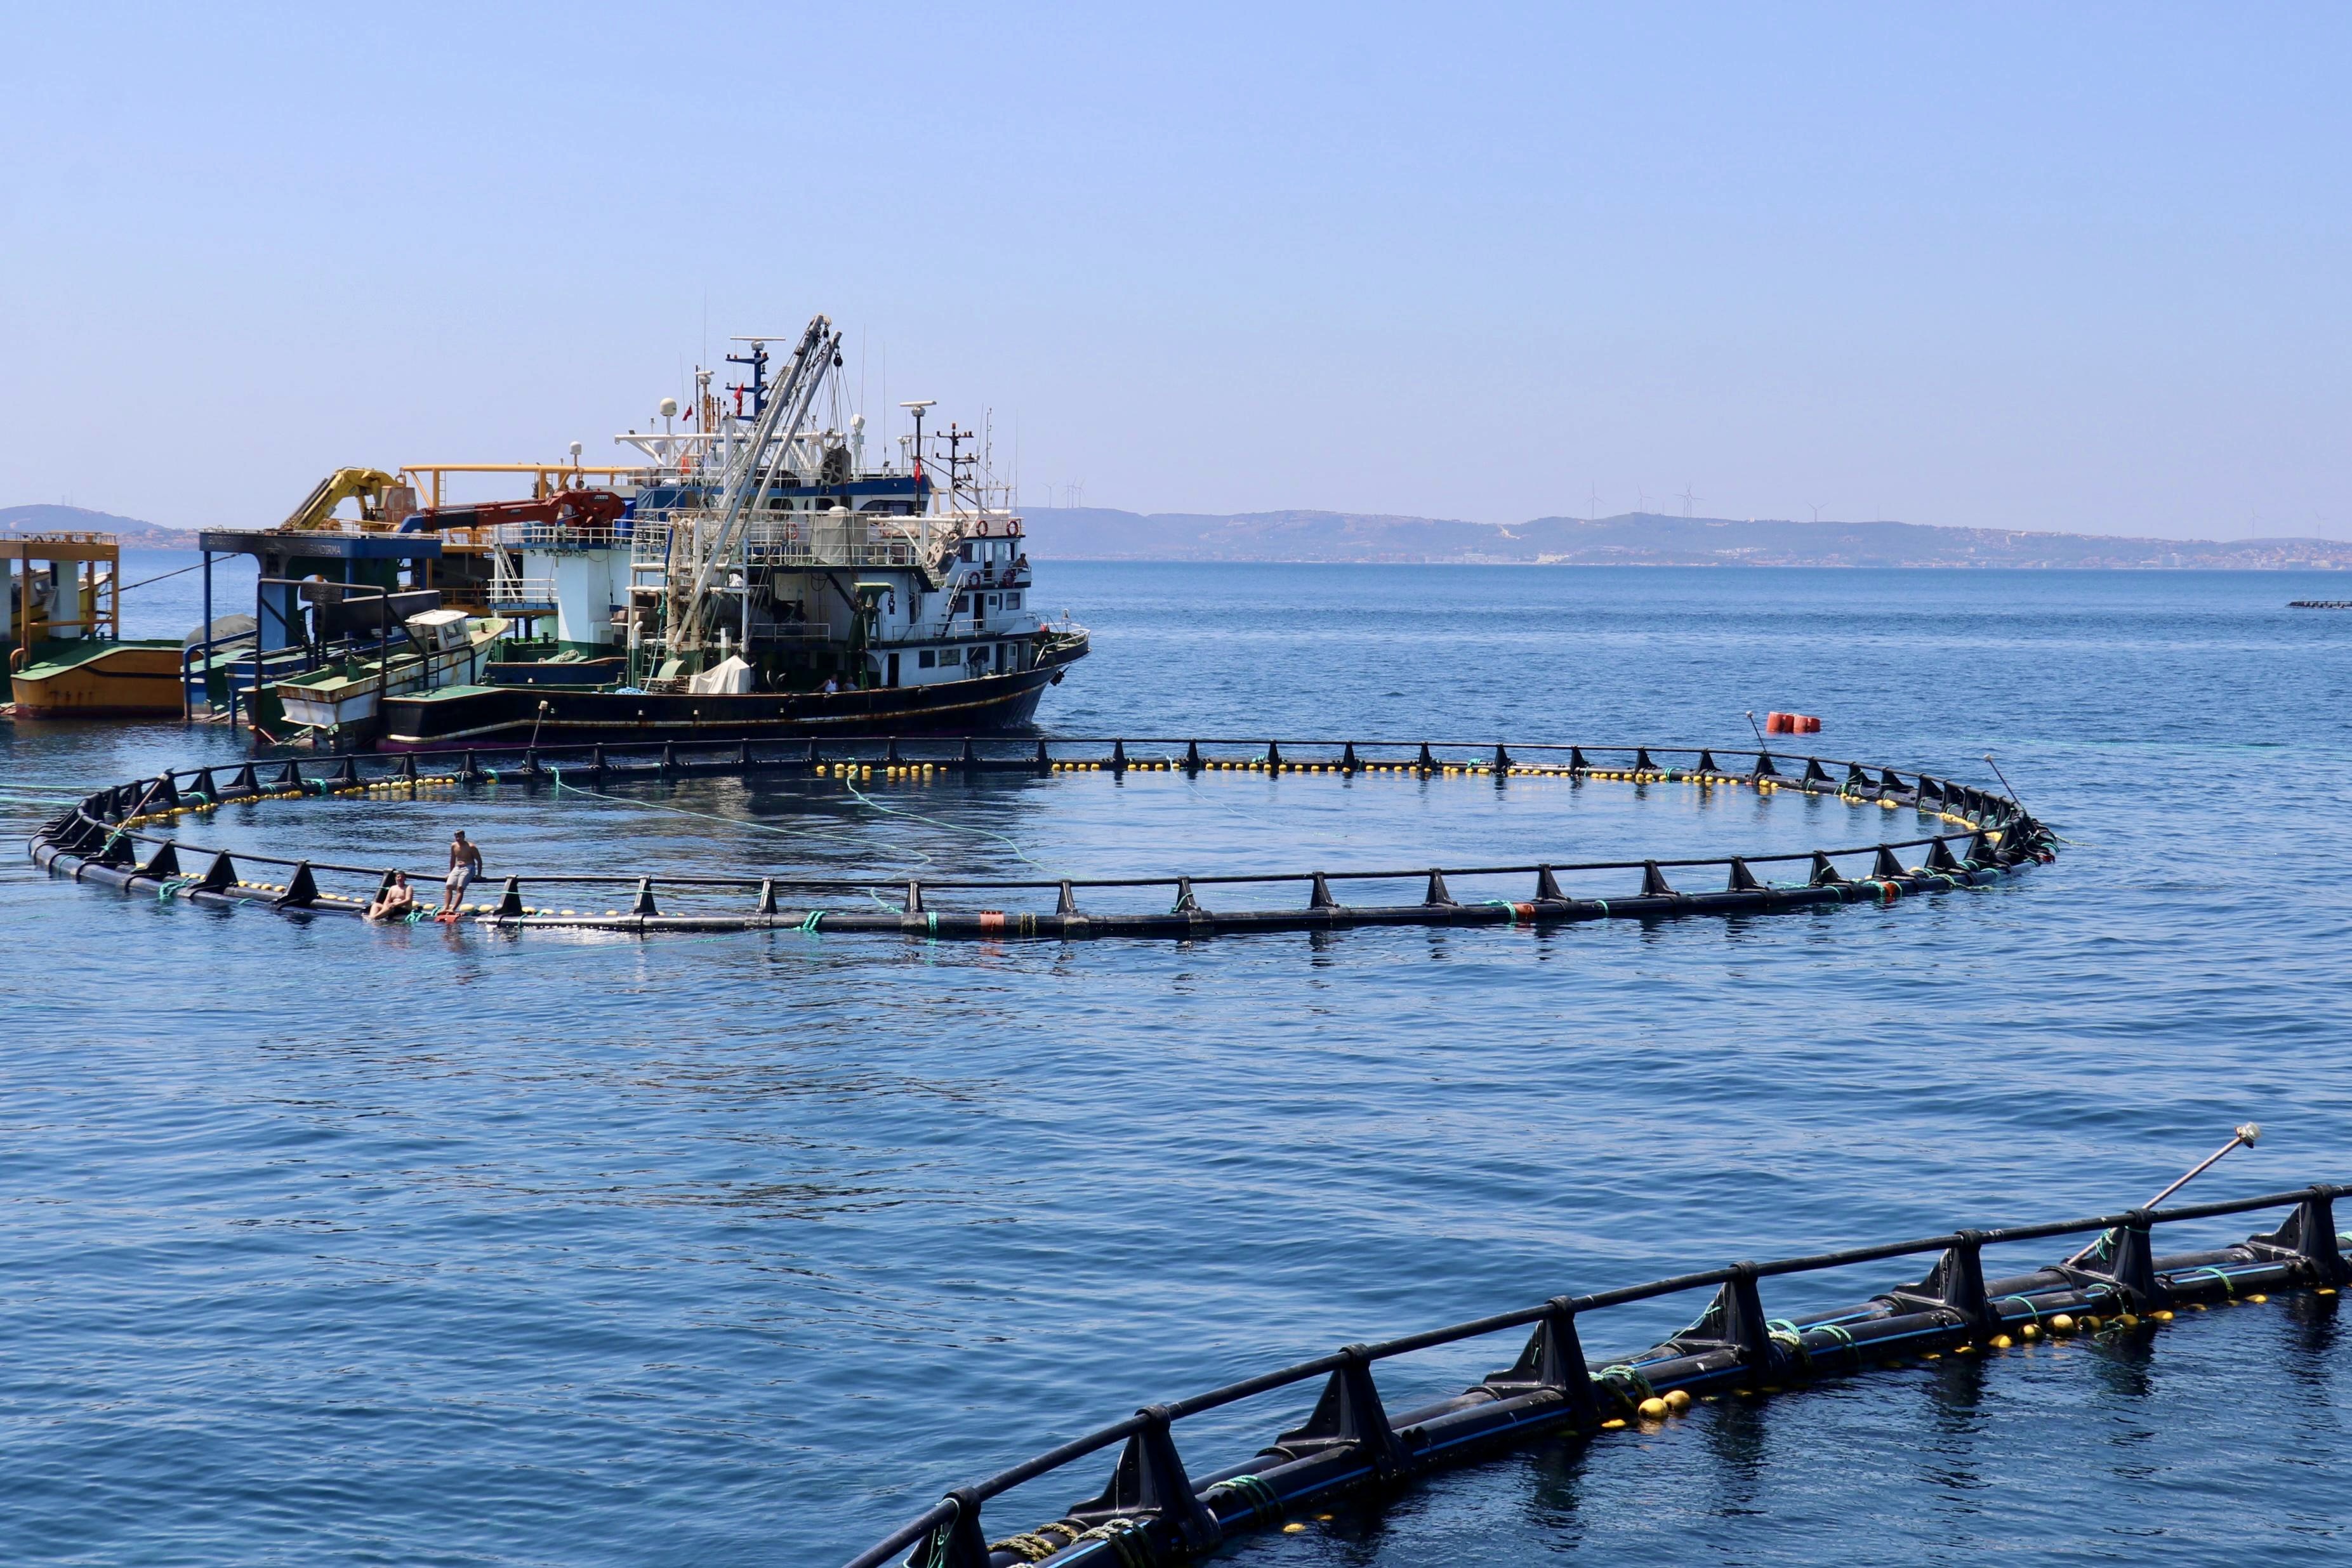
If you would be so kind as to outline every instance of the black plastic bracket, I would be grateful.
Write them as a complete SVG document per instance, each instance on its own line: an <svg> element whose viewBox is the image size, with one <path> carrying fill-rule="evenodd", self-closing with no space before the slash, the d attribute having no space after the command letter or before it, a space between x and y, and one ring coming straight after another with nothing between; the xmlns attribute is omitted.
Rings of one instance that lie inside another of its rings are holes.
<svg viewBox="0 0 2352 1568"><path fill-rule="evenodd" d="M2115 1286L2134 1311L2145 1311L2168 1304L2172 1296L2154 1272L2149 1223L2144 1211L2135 1210L2126 1217L2126 1224L2105 1233L2084 1262L2069 1267L2065 1271Z"/></svg>
<svg viewBox="0 0 2352 1568"><path fill-rule="evenodd" d="M990 1568L992 1557L981 1521L981 1500L971 1489L959 1489L945 1495L958 1506L952 1521L934 1531L929 1541L929 1552L909 1559L941 1568Z"/></svg>
<svg viewBox="0 0 2352 1568"><path fill-rule="evenodd" d="M1966 1229L1958 1233L1961 1240L1945 1251L1917 1285L1890 1292L1888 1299L1901 1306L1955 1312L1979 1334L1989 1336L2000 1331L2002 1319L1986 1294L1980 1255L1982 1232Z"/></svg>
<svg viewBox="0 0 2352 1568"><path fill-rule="evenodd" d="M1730 892L1748 892L1761 891L1762 885L1742 856L1735 856L1731 859L1727 888Z"/></svg>
<svg viewBox="0 0 2352 1568"><path fill-rule="evenodd" d="M1456 906L1456 902L1451 895L1441 871L1435 867L1431 869L1423 902L1426 906Z"/></svg>
<svg viewBox="0 0 2352 1568"><path fill-rule="evenodd" d="M651 877L640 877L631 914L637 916L657 916L659 913L651 885Z"/></svg>
<svg viewBox="0 0 2352 1568"><path fill-rule="evenodd" d="M1489 1375L1479 1386L1503 1398L1545 1390L1560 1392L1578 1427L1588 1431L1597 1427L1601 1417L1589 1366L1580 1342L1570 1297L1559 1297L1549 1301L1546 1315L1538 1322L1519 1357L1512 1366Z"/></svg>
<svg viewBox="0 0 2352 1568"><path fill-rule="evenodd" d="M1151 1514L1171 1528L1179 1542L1191 1553L1216 1547L1223 1536L1217 1521L1195 1493L1172 1438L1170 1413L1165 1406L1151 1406L1139 1411L1146 1425L1129 1437L1103 1493L1071 1509L1071 1513L1078 1518Z"/></svg>
<svg viewBox="0 0 2352 1568"><path fill-rule="evenodd" d="M1743 1364L1759 1374L1770 1370L1776 1354L1760 1300L1754 1263L1741 1262L1731 1266L1735 1271L1696 1322L1668 1342L1684 1350L1724 1349L1735 1352Z"/></svg>
<svg viewBox="0 0 2352 1568"><path fill-rule="evenodd" d="M1377 1477L1385 1479L1402 1472L1405 1456L1386 1415L1371 1375L1370 1364L1363 1345L1343 1347L1348 1362L1330 1375L1312 1414L1304 1426L1283 1433L1276 1438L1277 1448L1300 1457L1337 1447L1353 1447L1370 1464Z"/></svg>
<svg viewBox="0 0 2352 1568"><path fill-rule="evenodd" d="M1321 872L1313 873L1310 893L1309 909L1314 910L1333 910L1339 907L1339 901L1334 897L1325 873Z"/></svg>
<svg viewBox="0 0 2352 1568"><path fill-rule="evenodd" d="M1677 892L1667 880L1655 861L1645 861L1641 893L1643 896L1677 896Z"/></svg>
<svg viewBox="0 0 2352 1568"><path fill-rule="evenodd" d="M1538 902L1565 902L1565 896L1556 879L1551 867L1546 864L1539 866L1535 898Z"/></svg>
<svg viewBox="0 0 2352 1568"><path fill-rule="evenodd" d="M2247 1247L2262 1257L2298 1259L2309 1267L2312 1283L2337 1288L2352 1283L2352 1264L2348 1264L2342 1252L2333 1214L2332 1196L2326 1188L2315 1187L2276 1231L2250 1238Z"/></svg>
<svg viewBox="0 0 2352 1568"><path fill-rule="evenodd" d="M281 908L306 908L313 906L320 895L308 860L299 862L289 883L287 892L277 898L276 906Z"/></svg>

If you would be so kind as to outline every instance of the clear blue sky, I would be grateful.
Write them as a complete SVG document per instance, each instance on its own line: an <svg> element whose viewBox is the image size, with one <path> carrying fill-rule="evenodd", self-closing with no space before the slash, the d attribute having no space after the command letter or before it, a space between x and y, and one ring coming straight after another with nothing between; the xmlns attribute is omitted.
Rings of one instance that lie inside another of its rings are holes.
<svg viewBox="0 0 2352 1568"><path fill-rule="evenodd" d="M1211 512L1315 507L1498 520L1631 507L1751 514L2210 536L2352 531L2349 13L2338 6L1233 6L1150 7L15 7L0 66L0 503L71 499L175 526L274 521L335 465L555 457L574 438L601 452L731 331L792 331L820 308L847 326L869 406L927 395L968 422L991 406L1007 466L1016 424L1027 497L1080 480L1088 505Z"/></svg>

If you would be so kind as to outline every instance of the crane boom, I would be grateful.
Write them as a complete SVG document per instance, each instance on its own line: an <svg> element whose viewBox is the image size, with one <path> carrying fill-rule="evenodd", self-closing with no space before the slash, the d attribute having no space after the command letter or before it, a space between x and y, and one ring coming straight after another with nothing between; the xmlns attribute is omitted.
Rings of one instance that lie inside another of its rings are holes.
<svg viewBox="0 0 2352 1568"><path fill-rule="evenodd" d="M800 438L817 393L838 350L843 334L821 313L810 321L783 378L770 393L749 438L730 458L724 487L715 518L697 521L694 531L697 559L690 591L677 609L668 643L674 656L699 648L705 636L712 588L724 562L731 556L756 502L784 467L795 441Z"/></svg>

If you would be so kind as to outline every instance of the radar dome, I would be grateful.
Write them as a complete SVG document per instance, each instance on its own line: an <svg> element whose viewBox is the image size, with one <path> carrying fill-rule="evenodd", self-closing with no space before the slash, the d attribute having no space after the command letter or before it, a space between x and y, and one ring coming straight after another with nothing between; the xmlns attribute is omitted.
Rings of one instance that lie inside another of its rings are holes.
<svg viewBox="0 0 2352 1568"><path fill-rule="evenodd" d="M657 405L657 414L665 419L673 418L677 414L679 406L677 398L665 396Z"/></svg>

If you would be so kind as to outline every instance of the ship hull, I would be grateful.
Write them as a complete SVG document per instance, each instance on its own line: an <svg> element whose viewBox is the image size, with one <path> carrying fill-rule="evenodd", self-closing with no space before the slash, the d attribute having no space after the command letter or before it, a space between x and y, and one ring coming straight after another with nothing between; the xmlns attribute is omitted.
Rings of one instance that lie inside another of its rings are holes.
<svg viewBox="0 0 2352 1568"><path fill-rule="evenodd" d="M1029 727L1046 687L1058 682L1070 661L1063 660L1025 671L925 685L805 693L659 694L565 690L544 686L461 687L388 698L383 703L379 751L433 751L536 744L549 746L671 740L768 739L827 735L903 735L1006 732Z"/></svg>
<svg viewBox="0 0 2352 1568"><path fill-rule="evenodd" d="M37 651L44 655L13 673L11 683L15 716L21 719L68 719L180 716L184 706L180 643L93 642L80 646L50 644Z"/></svg>

